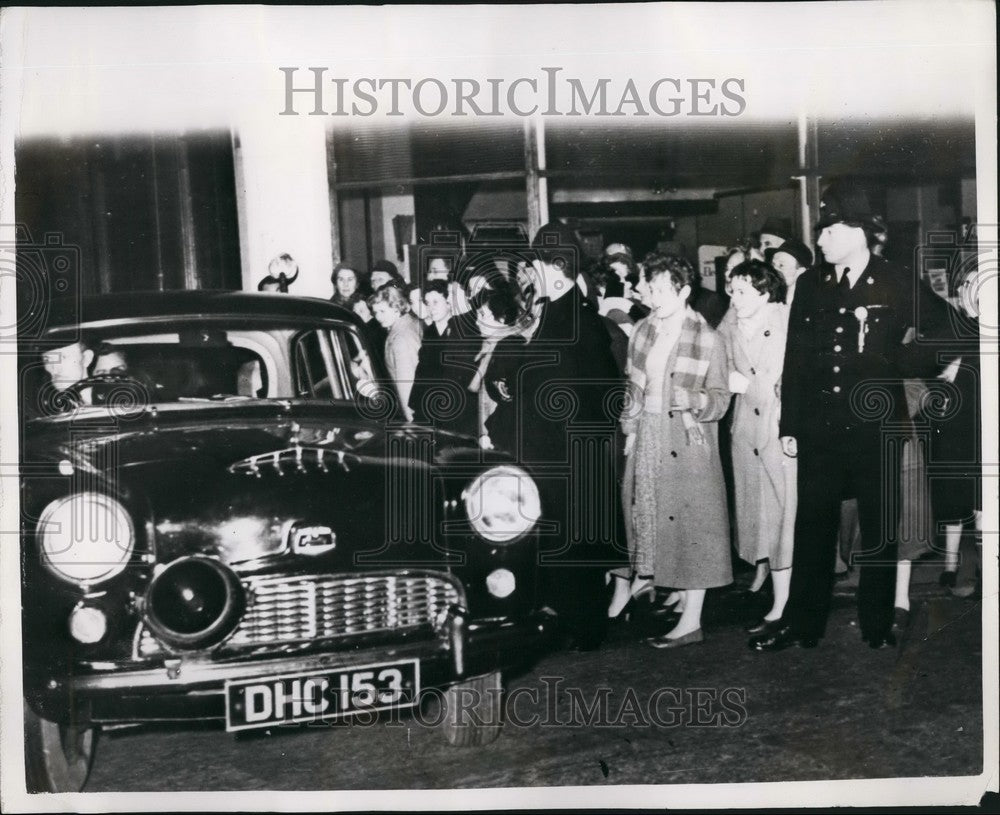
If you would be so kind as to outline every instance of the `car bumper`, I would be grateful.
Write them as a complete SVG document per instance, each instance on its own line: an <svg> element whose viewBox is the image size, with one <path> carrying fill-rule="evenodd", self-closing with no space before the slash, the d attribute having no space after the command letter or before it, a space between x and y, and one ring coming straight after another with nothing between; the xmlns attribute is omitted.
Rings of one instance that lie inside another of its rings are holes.
<svg viewBox="0 0 1000 815"><path fill-rule="evenodd" d="M553 627L554 618L542 612L520 620L467 620L461 612L451 614L438 631L407 641L343 647L320 646L278 656L254 657L235 655L230 659L209 658L203 655L164 660L155 667L110 666L84 674L50 678L28 695L37 711L46 718L60 722L68 717L78 723L117 723L225 719L225 682L301 674L388 662L418 660L422 687L438 687L485 673L507 670L524 663L543 648Z"/></svg>

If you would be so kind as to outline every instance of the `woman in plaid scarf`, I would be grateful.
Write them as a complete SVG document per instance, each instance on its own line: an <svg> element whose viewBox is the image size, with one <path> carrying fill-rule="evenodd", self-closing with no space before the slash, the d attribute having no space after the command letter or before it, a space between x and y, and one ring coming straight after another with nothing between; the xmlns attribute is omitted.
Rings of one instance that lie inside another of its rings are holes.
<svg viewBox="0 0 1000 815"><path fill-rule="evenodd" d="M660 586L679 590L683 610L673 630L646 641L655 648L672 648L703 641L700 618L706 588L728 585L732 580L726 495L718 448L717 424L730 402L724 347L709 324L686 304L697 279L690 263L679 257L652 252L643 262L644 281L653 313L636 325L630 339L627 369L631 397L622 417L628 459L623 489L623 501L631 533L630 544L634 577L630 587L632 596Z"/></svg>

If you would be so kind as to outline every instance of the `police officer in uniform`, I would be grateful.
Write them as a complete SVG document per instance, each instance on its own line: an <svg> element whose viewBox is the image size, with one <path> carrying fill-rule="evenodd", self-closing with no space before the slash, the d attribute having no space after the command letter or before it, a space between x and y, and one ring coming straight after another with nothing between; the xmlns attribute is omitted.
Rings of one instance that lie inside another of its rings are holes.
<svg viewBox="0 0 1000 815"><path fill-rule="evenodd" d="M904 377L934 376L936 352L930 340L948 336L947 305L906 268L871 254L878 225L865 191L852 182L832 183L822 198L817 243L825 260L799 278L791 310L781 389L782 409L779 432L784 453L798 458L798 501L790 595L779 630L750 639L750 648L768 651L792 647L815 647L824 634L832 596L840 502L847 497L857 497L864 550L855 558L860 568L858 611L862 638L873 648L895 645L892 627L898 510L899 434L893 434L894 421L905 418ZM915 332L917 341L903 345Z"/></svg>

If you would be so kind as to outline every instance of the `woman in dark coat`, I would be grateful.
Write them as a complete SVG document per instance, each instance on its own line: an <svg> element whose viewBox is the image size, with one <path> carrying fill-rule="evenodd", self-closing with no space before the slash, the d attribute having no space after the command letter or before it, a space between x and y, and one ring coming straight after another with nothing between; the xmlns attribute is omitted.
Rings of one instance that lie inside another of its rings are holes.
<svg viewBox="0 0 1000 815"><path fill-rule="evenodd" d="M433 424L468 435L477 436L478 398L469 388L476 372L476 358L481 340L475 321L465 315L453 316L449 296L449 287L446 281L436 280L425 284L423 291L423 302L429 321L424 328L413 389L410 395L410 406L417 422Z"/></svg>
<svg viewBox="0 0 1000 815"><path fill-rule="evenodd" d="M477 322L483 338L483 343L480 361L485 398L481 401L482 445L486 448L499 449L518 455L518 402L519 374L525 361L525 349L533 327L531 313L524 310L516 285L496 282L475 299Z"/></svg>
<svg viewBox="0 0 1000 815"><path fill-rule="evenodd" d="M982 284L982 273L978 269L966 274L957 287L961 313L954 315L961 355L951 361L938 376L942 384L931 388L924 411L931 423L930 462L933 468L947 467L950 477L931 478L931 496L934 519L945 528L945 562L940 584L950 589L956 589L959 549L964 522L972 520L981 533L982 517L981 485L982 467L981 440L981 374L979 348L979 311L978 294Z"/></svg>

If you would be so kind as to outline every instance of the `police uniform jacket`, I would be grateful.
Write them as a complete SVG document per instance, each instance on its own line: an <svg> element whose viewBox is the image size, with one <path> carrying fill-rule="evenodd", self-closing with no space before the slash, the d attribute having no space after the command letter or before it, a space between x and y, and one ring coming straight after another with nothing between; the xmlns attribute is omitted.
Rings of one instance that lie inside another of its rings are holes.
<svg viewBox="0 0 1000 815"><path fill-rule="evenodd" d="M902 378L934 376L939 369L936 341L949 335L947 304L906 268L873 255L852 288L840 284L834 266L824 263L800 276L790 314L782 382L780 435L805 440L820 440L832 433L861 428L877 429L882 421L907 417ZM911 328L916 332L915 341L903 345Z"/></svg>

